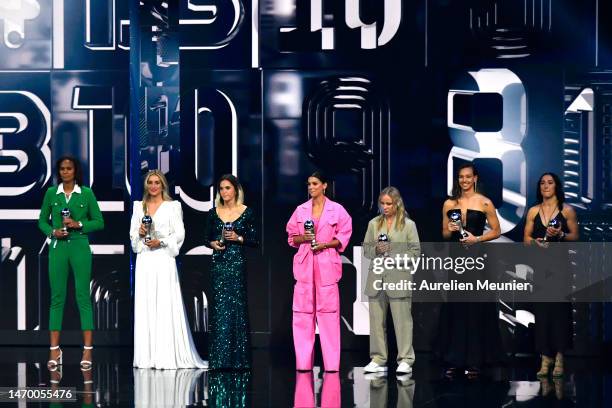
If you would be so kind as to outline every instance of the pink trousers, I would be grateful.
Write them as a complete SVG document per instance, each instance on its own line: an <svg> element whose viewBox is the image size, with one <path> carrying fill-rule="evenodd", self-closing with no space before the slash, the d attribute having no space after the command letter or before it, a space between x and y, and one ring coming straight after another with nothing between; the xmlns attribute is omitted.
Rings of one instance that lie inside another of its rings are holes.
<svg viewBox="0 0 612 408"><path fill-rule="evenodd" d="M339 311L340 307L338 287L337 283L321 286L320 272L316 255L313 263L314 283L296 282L294 289L293 302L293 336L297 370L312 370L314 363L315 323L318 324L325 371L338 371L340 359L340 319Z"/></svg>
<svg viewBox="0 0 612 408"><path fill-rule="evenodd" d="M294 408L313 408L317 407L314 390L314 380L312 371L304 373L297 373L296 380L296 386L294 396ZM320 400L320 407L333 408L341 408L340 380L339 373L335 373L325 373L323 376L323 382Z"/></svg>

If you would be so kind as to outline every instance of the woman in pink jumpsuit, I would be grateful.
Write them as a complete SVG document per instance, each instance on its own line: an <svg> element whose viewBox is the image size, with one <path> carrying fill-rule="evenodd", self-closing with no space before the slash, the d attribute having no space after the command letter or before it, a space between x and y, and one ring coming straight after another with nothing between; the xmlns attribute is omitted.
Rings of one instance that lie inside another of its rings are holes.
<svg viewBox="0 0 612 408"><path fill-rule="evenodd" d="M289 245L298 249L293 260L293 273L296 281L293 298L293 335L296 358L296 369L300 371L312 370L314 361L315 322L319 328L325 371L338 371L340 356L340 308L338 284L342 274L342 262L339 253L344 251L348 244L352 231L351 217L342 206L326 197L327 179L319 172L315 172L308 179L308 189L311 199L296 208L286 226ZM314 222L315 234L305 232L304 223L309 220ZM311 246L312 239L316 239L316 246Z"/></svg>

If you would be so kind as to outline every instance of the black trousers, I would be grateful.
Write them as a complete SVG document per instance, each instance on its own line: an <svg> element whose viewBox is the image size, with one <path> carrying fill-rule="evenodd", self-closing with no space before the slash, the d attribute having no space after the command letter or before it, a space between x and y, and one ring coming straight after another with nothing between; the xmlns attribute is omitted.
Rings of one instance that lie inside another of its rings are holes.
<svg viewBox="0 0 612 408"><path fill-rule="evenodd" d="M535 346L537 351L542 354L553 358L558 352L563 353L572 347L572 335L573 331L572 324L572 307L571 303L534 303L535 327Z"/></svg>

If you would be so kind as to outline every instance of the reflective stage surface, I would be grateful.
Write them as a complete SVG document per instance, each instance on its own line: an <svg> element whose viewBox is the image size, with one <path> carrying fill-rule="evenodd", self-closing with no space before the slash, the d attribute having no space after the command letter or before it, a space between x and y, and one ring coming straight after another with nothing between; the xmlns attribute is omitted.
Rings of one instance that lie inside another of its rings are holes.
<svg viewBox="0 0 612 408"><path fill-rule="evenodd" d="M516 358L508 366L483 372L480 379L474 380L459 378L452 380L444 379L440 367L432 361L430 354L418 354L412 375L396 376L393 367L387 375L365 374L363 368L368 362L367 355L353 352L342 354L342 370L338 373L325 373L317 366L312 372L296 373L293 369L293 354L289 351L253 350L253 371L245 372L190 370L167 370L135 369L131 367L132 353L130 348L97 348L94 354L95 365L91 371L80 371L80 349L67 347L64 351L64 365L59 371L49 372L46 368L47 350L40 348L21 348L1 347L0 352L0 387L75 387L77 391L77 402L36 403L32 402L18 404L0 403L0 406L38 407L48 406L121 407L172 407L195 406L226 407L402 407L612 407L612 375L601 359L567 358L567 375L561 380L548 379L539 381L535 376L537 365L535 358Z"/></svg>

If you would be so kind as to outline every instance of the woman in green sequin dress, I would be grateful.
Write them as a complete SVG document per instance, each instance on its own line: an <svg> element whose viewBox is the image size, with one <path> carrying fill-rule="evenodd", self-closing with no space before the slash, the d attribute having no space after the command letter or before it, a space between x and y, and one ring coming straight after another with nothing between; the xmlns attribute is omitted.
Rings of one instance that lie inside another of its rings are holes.
<svg viewBox="0 0 612 408"><path fill-rule="evenodd" d="M212 302L209 338L209 368L214 369L250 369L249 327L247 307L245 246L258 247L258 242L253 210L243 204L244 194L238 179L232 175L223 175L217 184L218 193L215 202L217 206L209 212L205 228L205 245L213 249L211 273L212 287ZM233 225L233 231L225 231L223 225L230 221Z"/></svg>
<svg viewBox="0 0 612 408"><path fill-rule="evenodd" d="M254 406L250 397L249 390L251 375L250 371L213 371L208 378L208 398L206 401L208 407L215 408L225 408L229 407L236 408L245 408Z"/></svg>

